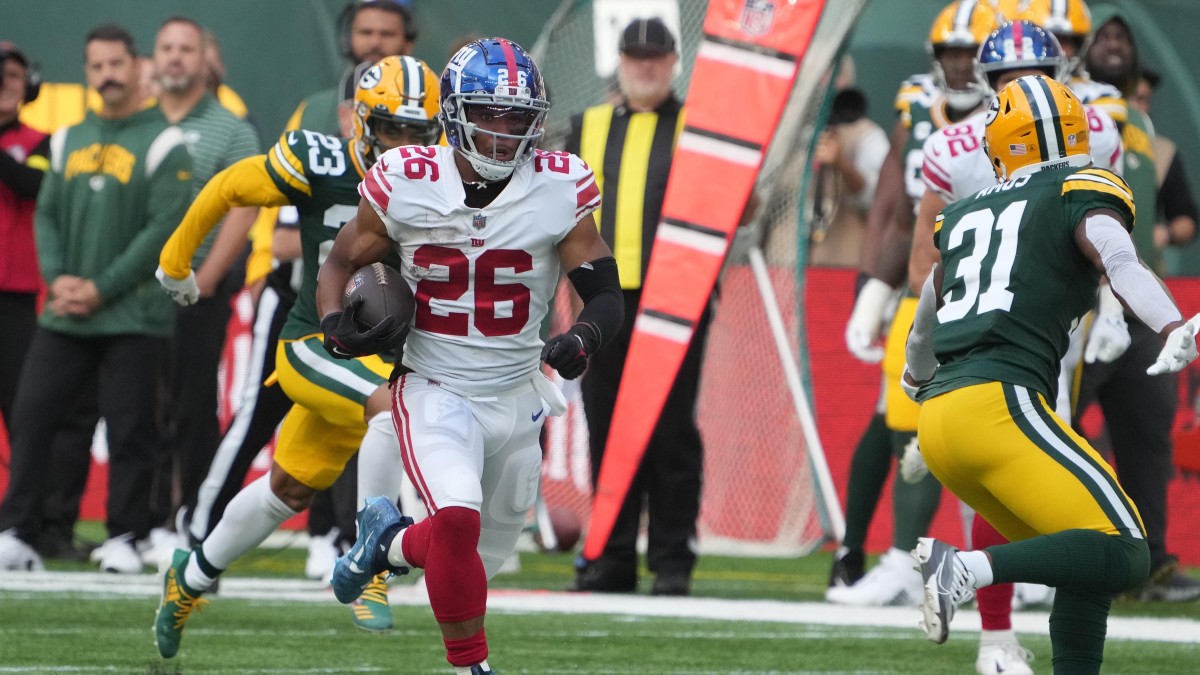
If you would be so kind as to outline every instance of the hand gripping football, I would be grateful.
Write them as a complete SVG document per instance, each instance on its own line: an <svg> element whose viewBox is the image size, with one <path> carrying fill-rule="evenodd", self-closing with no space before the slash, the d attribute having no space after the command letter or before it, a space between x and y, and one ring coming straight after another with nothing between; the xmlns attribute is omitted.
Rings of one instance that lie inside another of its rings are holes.
<svg viewBox="0 0 1200 675"><path fill-rule="evenodd" d="M353 315L360 330L368 330L377 325L388 316L394 316L398 325L407 324L412 320L415 306L415 302L412 291L400 272L391 267L377 262L358 269L350 278L345 288L343 298L343 309L361 300Z"/></svg>

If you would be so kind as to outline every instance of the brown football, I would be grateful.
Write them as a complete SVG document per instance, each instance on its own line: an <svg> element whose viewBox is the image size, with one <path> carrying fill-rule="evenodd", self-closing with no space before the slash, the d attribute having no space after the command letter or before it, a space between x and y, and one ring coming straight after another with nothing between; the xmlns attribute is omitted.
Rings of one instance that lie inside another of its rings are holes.
<svg viewBox="0 0 1200 675"><path fill-rule="evenodd" d="M374 263L363 267L352 274L344 290L343 307L347 307L358 298L362 297L362 302L356 311L355 318L361 329L366 330L376 325L388 316L395 316L399 324L407 323L412 320L415 302L411 289L399 271L382 263Z"/></svg>

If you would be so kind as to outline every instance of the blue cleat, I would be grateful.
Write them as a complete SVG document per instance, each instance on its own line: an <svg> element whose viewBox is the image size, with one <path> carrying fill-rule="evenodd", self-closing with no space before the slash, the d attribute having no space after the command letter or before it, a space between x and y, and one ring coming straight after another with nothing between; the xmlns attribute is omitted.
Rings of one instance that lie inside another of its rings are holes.
<svg viewBox="0 0 1200 675"><path fill-rule="evenodd" d="M408 567L391 567L386 560L387 547L396 533L414 523L413 519L402 515L394 503L385 497L376 497L368 500L357 516L358 538L348 552L337 559L330 583L338 600L348 604L358 598L376 575L382 572L390 572L394 574L407 574Z"/></svg>

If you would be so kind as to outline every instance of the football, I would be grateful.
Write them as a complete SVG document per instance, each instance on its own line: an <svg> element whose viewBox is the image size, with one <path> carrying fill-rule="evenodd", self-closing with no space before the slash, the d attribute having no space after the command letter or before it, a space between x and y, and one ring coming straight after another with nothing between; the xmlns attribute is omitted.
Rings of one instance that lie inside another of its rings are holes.
<svg viewBox="0 0 1200 675"><path fill-rule="evenodd" d="M355 319L361 329L366 330L376 325L388 316L393 316L402 324L410 322L413 316L415 302L411 289L398 270L378 262L359 268L350 278L345 288L343 298L343 308L347 307L357 299L362 297L362 302L356 312Z"/></svg>

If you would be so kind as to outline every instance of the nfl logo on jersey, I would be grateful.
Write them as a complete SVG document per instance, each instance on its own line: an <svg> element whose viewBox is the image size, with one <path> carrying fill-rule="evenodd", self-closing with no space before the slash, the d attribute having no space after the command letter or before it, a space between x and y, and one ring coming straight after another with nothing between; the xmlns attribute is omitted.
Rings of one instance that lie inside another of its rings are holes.
<svg viewBox="0 0 1200 675"><path fill-rule="evenodd" d="M770 31L774 20L775 4L769 0L746 0L739 18L739 23L743 32L752 36L764 35Z"/></svg>
<svg viewBox="0 0 1200 675"><path fill-rule="evenodd" d="M473 217L472 226L478 231L483 230L486 226L487 217L483 214L475 214Z"/></svg>

